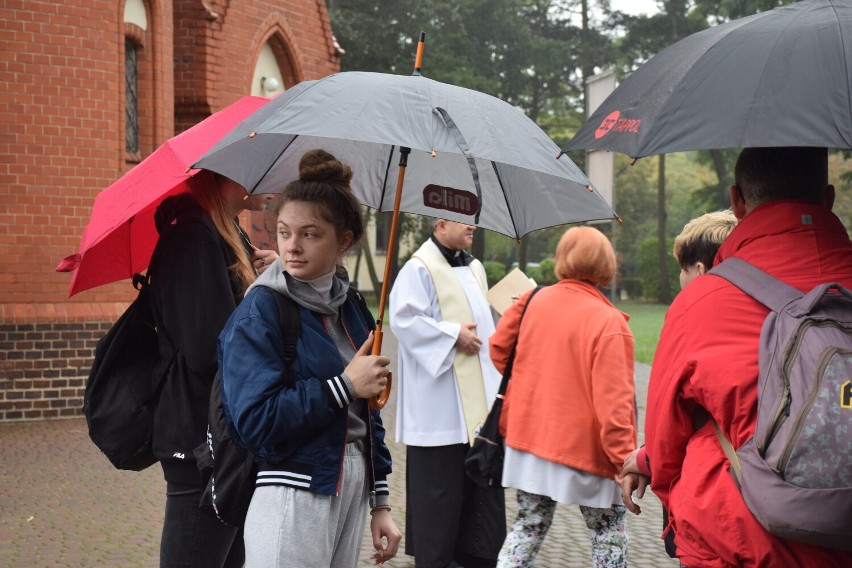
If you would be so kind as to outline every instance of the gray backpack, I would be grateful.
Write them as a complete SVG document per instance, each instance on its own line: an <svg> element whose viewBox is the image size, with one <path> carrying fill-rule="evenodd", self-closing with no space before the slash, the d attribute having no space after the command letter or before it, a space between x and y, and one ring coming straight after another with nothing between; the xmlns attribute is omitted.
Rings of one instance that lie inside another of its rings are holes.
<svg viewBox="0 0 852 568"><path fill-rule="evenodd" d="M770 309L761 331L759 352L758 411L755 435L736 451L716 423L716 433L731 464L731 471L750 510L767 531L774 535L830 548L852 550L852 292L835 283L824 283L804 294L740 259L730 257L709 272L724 278Z"/></svg>

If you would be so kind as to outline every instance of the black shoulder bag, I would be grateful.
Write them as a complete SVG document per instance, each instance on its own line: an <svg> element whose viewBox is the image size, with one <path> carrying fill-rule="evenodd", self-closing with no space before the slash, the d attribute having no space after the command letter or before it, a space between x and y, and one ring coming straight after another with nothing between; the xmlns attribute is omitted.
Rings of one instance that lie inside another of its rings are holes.
<svg viewBox="0 0 852 568"><path fill-rule="evenodd" d="M476 436L471 447L466 454L464 466L467 474L474 482L483 487L501 485L505 451L504 437L499 433L499 421L503 406L504 397L510 378L514 362L517 343L520 333L520 326L526 311L533 297L543 286L537 286L530 295L523 309L518 325L518 332L506 365L496 399L493 403L485 422Z"/></svg>

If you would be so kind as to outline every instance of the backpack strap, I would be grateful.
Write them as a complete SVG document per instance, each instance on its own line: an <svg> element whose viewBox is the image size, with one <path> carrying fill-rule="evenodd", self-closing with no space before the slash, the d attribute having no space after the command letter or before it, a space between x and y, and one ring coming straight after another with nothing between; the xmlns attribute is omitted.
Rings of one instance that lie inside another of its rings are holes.
<svg viewBox="0 0 852 568"><path fill-rule="evenodd" d="M376 328L376 321L375 317L370 310L362 294L354 287L350 286L347 291L347 295L351 301L353 301L360 309L366 321L370 331L374 331Z"/></svg>
<svg viewBox="0 0 852 568"><path fill-rule="evenodd" d="M741 465L735 449L734 449L732 444L723 433L720 426L714 418L713 422L716 435L720 443L722 449L731 465L731 470L738 487L741 487L742 483L742 476Z"/></svg>
<svg viewBox="0 0 852 568"><path fill-rule="evenodd" d="M278 308L279 320L283 334L284 340L284 360L288 372L292 377L292 366L296 359L296 346L300 333L300 317L298 308L295 302L291 298L271 289Z"/></svg>
<svg viewBox="0 0 852 568"><path fill-rule="evenodd" d="M802 292L777 279L746 261L732 256L711 269L708 273L726 279L751 297L778 314L789 303L802 297Z"/></svg>

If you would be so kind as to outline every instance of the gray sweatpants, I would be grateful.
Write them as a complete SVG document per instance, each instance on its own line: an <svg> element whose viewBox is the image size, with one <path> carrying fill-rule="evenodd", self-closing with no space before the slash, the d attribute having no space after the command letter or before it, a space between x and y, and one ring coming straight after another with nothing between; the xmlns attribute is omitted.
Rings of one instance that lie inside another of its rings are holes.
<svg viewBox="0 0 852 568"><path fill-rule="evenodd" d="M282 486L262 486L256 488L247 515L245 527L246 568L286 567L291 568L353 568L357 566L368 507L368 487L366 473L366 459L359 444L351 443L346 447L341 488L338 496L321 495L311 491Z"/></svg>

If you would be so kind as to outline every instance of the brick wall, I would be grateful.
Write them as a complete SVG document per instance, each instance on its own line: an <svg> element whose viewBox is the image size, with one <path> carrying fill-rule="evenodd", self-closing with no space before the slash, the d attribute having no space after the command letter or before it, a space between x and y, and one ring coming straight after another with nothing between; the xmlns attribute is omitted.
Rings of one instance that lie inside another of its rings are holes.
<svg viewBox="0 0 852 568"><path fill-rule="evenodd" d="M68 297L70 274L54 272L60 260L76 251L96 195L136 163L124 153L124 2L120 0L4 0L0 5L0 163L0 363L0 420L51 418L80 415L82 387L90 365L94 344L136 295L128 280L106 285ZM303 79L319 78L340 69L323 0L151 0L140 60L139 82L145 98L139 102L141 158L167 139L250 91L251 73L263 42L269 40L284 72L286 87Z"/></svg>
<svg viewBox="0 0 852 568"><path fill-rule="evenodd" d="M101 303L94 310L92 304L61 303L57 304L0 304L0 397L0 421L77 417L81 415L83 390L96 342L109 328L115 315L123 311L125 303Z"/></svg>

